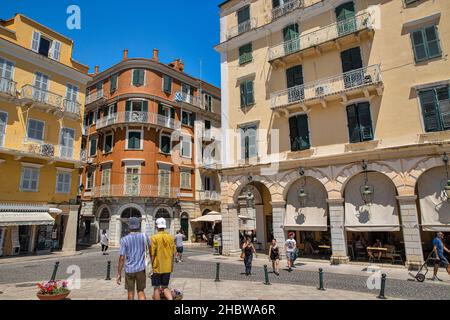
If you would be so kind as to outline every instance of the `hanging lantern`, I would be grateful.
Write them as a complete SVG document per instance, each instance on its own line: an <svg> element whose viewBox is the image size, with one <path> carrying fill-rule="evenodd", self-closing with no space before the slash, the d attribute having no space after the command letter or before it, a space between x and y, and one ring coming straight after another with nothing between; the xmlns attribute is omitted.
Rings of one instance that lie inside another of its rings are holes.
<svg viewBox="0 0 450 320"><path fill-rule="evenodd" d="M444 185L443 190L447 202L450 203L450 181L448 169L448 163L449 159L446 153L444 153L443 156L443 162L445 163L447 183Z"/></svg>
<svg viewBox="0 0 450 320"><path fill-rule="evenodd" d="M448 203L450 203L450 180L447 180L447 185L444 186L444 190L447 200Z"/></svg>
<svg viewBox="0 0 450 320"><path fill-rule="evenodd" d="M307 194L304 187L301 187L298 192L298 199L301 206L304 207L306 204L307 198Z"/></svg>
<svg viewBox="0 0 450 320"><path fill-rule="evenodd" d="M362 165L364 172L365 176L365 180L364 184L361 188L361 191L360 189L362 199L366 205L370 205L373 201L374 193L374 188L368 184L368 179L367 162L365 161L363 161L363 165Z"/></svg>
<svg viewBox="0 0 450 320"><path fill-rule="evenodd" d="M253 193L249 192L247 192L247 207L249 208L253 208L254 206L254 197Z"/></svg>

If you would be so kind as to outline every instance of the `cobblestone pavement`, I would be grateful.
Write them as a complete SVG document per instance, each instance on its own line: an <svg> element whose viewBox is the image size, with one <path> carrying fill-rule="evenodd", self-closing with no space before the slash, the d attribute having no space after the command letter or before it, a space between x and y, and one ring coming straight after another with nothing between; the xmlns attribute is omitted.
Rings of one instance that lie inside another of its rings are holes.
<svg viewBox="0 0 450 320"><path fill-rule="evenodd" d="M450 299L450 293L449 286L427 281L423 283L412 281L388 278L386 288L386 297L409 299ZM111 260L113 264L112 277L114 277L118 256L117 250L112 250L108 256L103 256L97 252L90 252L77 256L60 258L60 267L57 278L65 278L69 276L65 273L69 265L78 265L81 270L81 278L86 279L105 279L107 261ZM48 279L51 275L55 259L46 260L0 265L0 284L27 283L35 282ZM185 250L185 262L176 264L173 279L184 278L215 279L216 264L213 260L203 261L199 260L199 256L205 256L205 252L210 252L198 248ZM364 276L352 274L345 274L325 272L325 288L351 291L377 295L379 290L368 290L366 282L369 276ZM243 273L243 264L229 262L225 260L221 263L220 280L231 280L243 283L256 282L260 283L264 281L263 268L256 261L252 276L246 277ZM296 270L290 273L282 269L280 277L270 274L270 281L275 284L285 284L318 287L318 271L301 270L302 266L298 266Z"/></svg>

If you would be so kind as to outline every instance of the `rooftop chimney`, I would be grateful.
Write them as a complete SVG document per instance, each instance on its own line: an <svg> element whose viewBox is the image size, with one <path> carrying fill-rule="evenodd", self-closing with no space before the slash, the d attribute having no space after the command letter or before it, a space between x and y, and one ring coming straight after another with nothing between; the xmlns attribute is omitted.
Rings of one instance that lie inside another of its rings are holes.
<svg viewBox="0 0 450 320"><path fill-rule="evenodd" d="M181 59L175 59L175 60L168 64L168 66L180 72L184 72L184 64Z"/></svg>
<svg viewBox="0 0 450 320"><path fill-rule="evenodd" d="M97 66L99 65L95 66L94 71L94 73L96 76L99 72L99 66Z"/></svg>
<svg viewBox="0 0 450 320"><path fill-rule="evenodd" d="M128 49L124 49L123 54L123 60L127 60L128 58Z"/></svg>
<svg viewBox="0 0 450 320"><path fill-rule="evenodd" d="M153 59L154 61L158 61L159 57L158 59L159 50L155 48L153 50Z"/></svg>

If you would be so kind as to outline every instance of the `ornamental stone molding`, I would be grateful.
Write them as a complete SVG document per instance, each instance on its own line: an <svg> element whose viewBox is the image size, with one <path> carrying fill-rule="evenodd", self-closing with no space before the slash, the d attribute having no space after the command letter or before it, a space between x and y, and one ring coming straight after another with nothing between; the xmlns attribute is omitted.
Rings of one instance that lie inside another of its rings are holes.
<svg viewBox="0 0 450 320"><path fill-rule="evenodd" d="M143 218L145 215L145 209L141 206L137 204L133 203L125 203L127 204L123 204L117 211L119 217L121 217L122 214L126 209L131 208L137 209L140 213Z"/></svg>

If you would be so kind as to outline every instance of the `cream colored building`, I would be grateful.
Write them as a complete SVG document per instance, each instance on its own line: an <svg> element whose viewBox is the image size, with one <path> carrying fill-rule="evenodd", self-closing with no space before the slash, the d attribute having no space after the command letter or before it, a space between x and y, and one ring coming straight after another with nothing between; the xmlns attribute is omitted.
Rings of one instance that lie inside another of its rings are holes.
<svg viewBox="0 0 450 320"><path fill-rule="evenodd" d="M450 151L450 102L449 98L450 70L448 55L450 48L450 2L443 0L430 1L422 0L326 0L229 0L220 5L220 42L215 49L221 53L222 94L222 127L229 130L222 137L224 162L221 185L224 243L224 253L229 254L239 251L238 215L253 212L237 197L249 191L255 196L256 236L264 249L273 236L283 245L289 231L295 232L298 246L307 254L327 255L326 244L330 245L331 260L337 262L365 259L368 252L361 248L361 241L371 246L378 238L387 250L381 257L410 266L420 264L429 250L434 230L450 231L450 207L444 190L447 180L444 153ZM362 195L365 185L371 193L364 202ZM301 189L305 197L298 197Z"/></svg>

